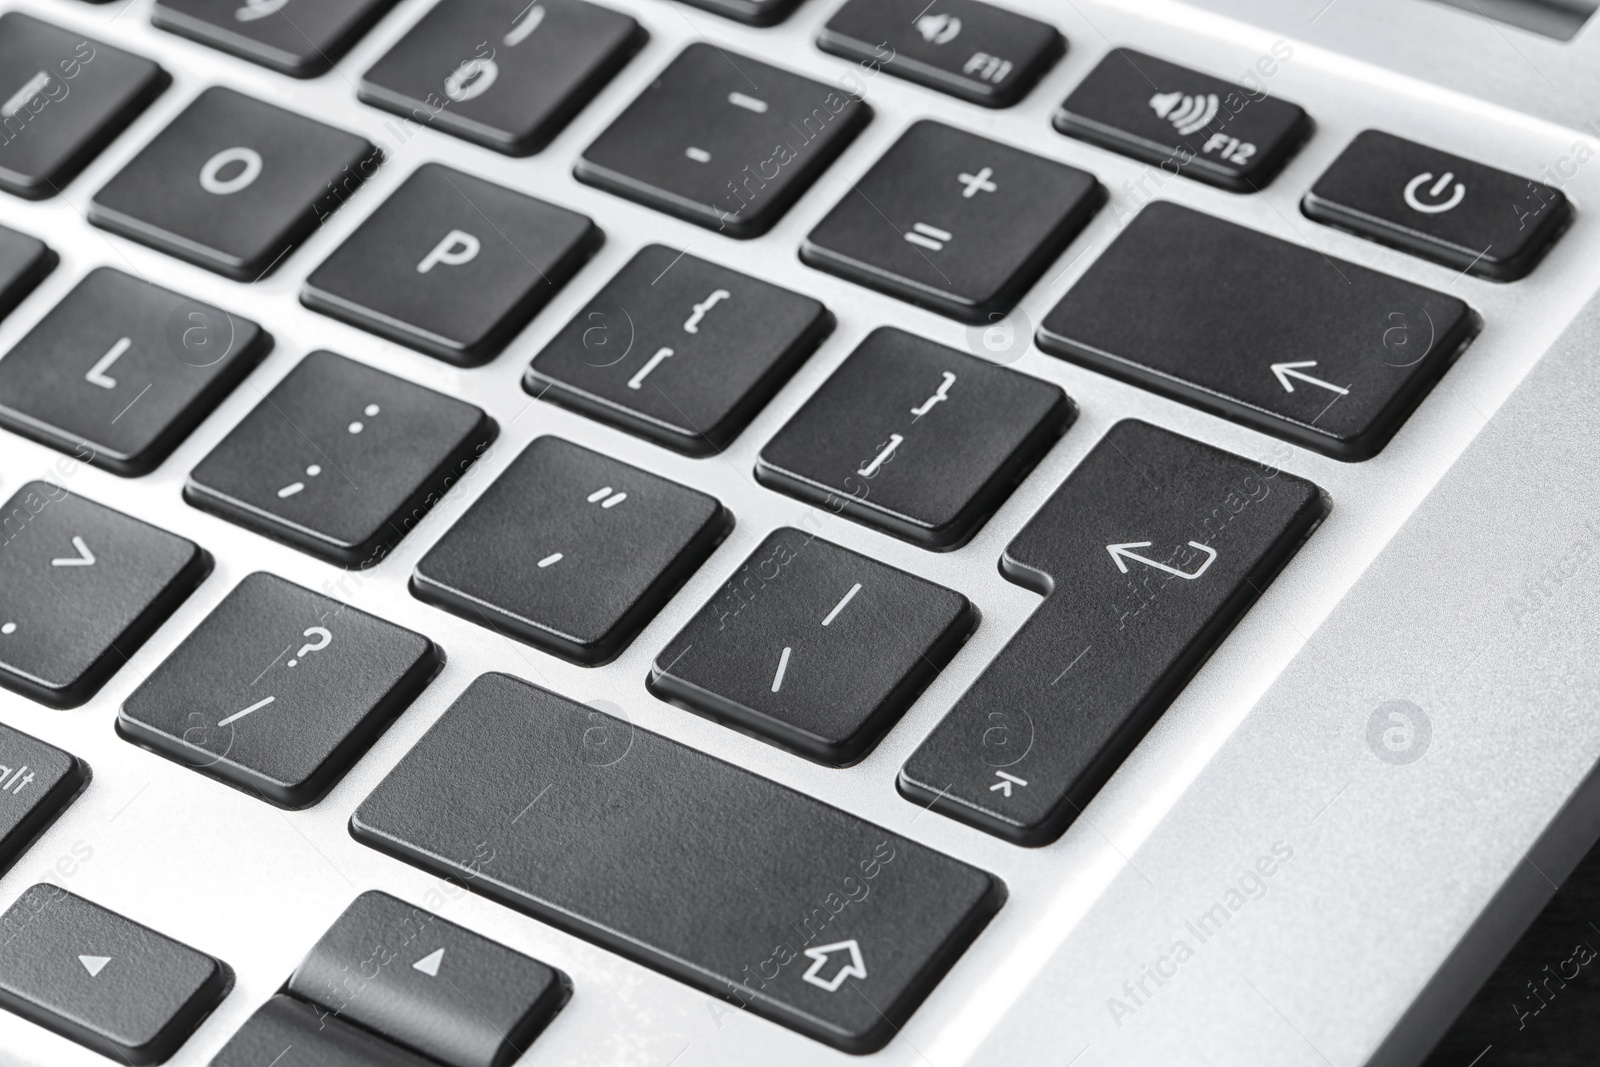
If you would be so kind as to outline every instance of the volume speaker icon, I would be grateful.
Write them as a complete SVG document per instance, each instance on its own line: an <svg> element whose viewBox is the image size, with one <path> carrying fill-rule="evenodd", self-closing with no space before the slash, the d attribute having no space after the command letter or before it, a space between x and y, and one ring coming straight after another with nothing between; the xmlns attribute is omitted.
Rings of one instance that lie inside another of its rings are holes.
<svg viewBox="0 0 1600 1067"><path fill-rule="evenodd" d="M1151 109L1160 117L1171 123L1179 133L1186 136L1201 130L1215 118L1219 107L1219 100L1215 94L1191 95L1174 92L1155 94L1148 103Z"/></svg>

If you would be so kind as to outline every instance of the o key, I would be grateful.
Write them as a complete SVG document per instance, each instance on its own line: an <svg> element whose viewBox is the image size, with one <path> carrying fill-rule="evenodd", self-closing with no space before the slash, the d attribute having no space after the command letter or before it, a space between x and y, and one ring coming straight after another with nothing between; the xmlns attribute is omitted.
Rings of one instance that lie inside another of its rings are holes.
<svg viewBox="0 0 1600 1067"><path fill-rule="evenodd" d="M89 210L90 222L236 280L256 281L358 188L379 162L378 150L361 138L220 87L206 90L94 197Z"/></svg>

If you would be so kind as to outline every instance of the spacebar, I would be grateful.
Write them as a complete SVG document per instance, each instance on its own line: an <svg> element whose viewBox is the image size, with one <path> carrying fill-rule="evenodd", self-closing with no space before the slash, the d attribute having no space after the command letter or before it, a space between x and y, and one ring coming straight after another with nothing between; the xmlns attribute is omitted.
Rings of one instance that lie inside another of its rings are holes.
<svg viewBox="0 0 1600 1067"><path fill-rule="evenodd" d="M692 749L506 675L479 677L356 811L350 826L356 839L444 876L458 879L481 893L844 1051L862 1053L881 1049L995 912L1005 896L1000 880L834 808Z"/></svg>

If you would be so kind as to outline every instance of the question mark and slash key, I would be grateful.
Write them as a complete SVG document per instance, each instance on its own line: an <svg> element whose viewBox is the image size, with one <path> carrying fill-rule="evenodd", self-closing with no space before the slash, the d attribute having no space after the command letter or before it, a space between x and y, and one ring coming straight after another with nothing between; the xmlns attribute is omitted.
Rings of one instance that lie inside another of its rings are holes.
<svg viewBox="0 0 1600 1067"><path fill-rule="evenodd" d="M293 668L311 654L328 648L332 641L332 633L324 627L312 627L305 630L301 636L314 639L301 646L287 663L288 667ZM275 697L270 696L242 710L219 720L218 727L227 726L275 702Z"/></svg>

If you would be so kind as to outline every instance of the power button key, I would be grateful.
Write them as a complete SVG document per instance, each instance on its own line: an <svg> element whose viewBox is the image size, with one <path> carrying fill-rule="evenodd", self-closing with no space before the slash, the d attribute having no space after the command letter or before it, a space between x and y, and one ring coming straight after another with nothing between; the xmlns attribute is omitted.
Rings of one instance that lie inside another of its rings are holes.
<svg viewBox="0 0 1600 1067"><path fill-rule="evenodd" d="M1512 281L1527 275L1570 221L1572 205L1558 188L1375 130L1360 133L1302 200L1302 212L1309 218L1468 273L1495 280Z"/></svg>

